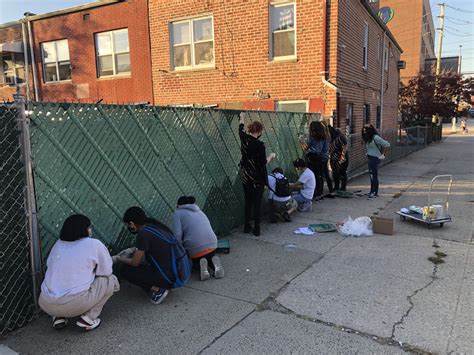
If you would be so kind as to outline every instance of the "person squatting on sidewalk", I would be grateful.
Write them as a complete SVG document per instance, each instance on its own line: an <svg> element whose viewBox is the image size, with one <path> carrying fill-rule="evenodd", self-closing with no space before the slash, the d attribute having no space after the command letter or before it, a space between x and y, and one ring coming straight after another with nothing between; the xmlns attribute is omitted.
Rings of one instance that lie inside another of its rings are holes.
<svg viewBox="0 0 474 355"><path fill-rule="evenodd" d="M271 208L271 222L276 223L280 217L287 222L291 222L291 214L295 212L297 208L297 202L292 198L290 186L287 178L283 174L283 169L277 167L272 170L272 175L268 175L268 186L269 190L268 197L268 201Z"/></svg>
<svg viewBox="0 0 474 355"><path fill-rule="evenodd" d="M217 238L214 232L207 216L202 212L193 196L181 196L177 202L177 208L173 216L172 223L173 232L176 238L183 246L187 251L191 258L193 265L193 269L200 271L200 280L203 281L210 278L209 267L212 271L215 278L219 279L224 277L224 269L219 258L216 254L217 242Z"/></svg>
<svg viewBox="0 0 474 355"><path fill-rule="evenodd" d="M60 238L54 245L47 260L47 270L41 288L39 302L40 308L53 317L53 328L58 329L65 327L69 318L80 316L76 325L88 331L97 328L101 322L99 316L105 304L114 292L118 292L120 288L118 280L112 273L112 259L107 249L101 241L91 238L92 234L91 222L89 218L83 215L76 214L69 216L64 222L60 234Z"/></svg>
<svg viewBox="0 0 474 355"><path fill-rule="evenodd" d="M123 221L131 233L136 235L136 249L130 257L120 255L115 257L120 262L124 263L118 276L140 287L145 291L150 293L150 301L154 304L160 304L168 294L174 280L175 276L172 270L171 248L169 244L155 235L155 231L168 236L173 235L171 229L162 223L155 219L147 217L144 211L139 207L134 207L128 208L123 217ZM161 271L156 267L156 262L160 265Z"/></svg>
<svg viewBox="0 0 474 355"><path fill-rule="evenodd" d="M378 197L379 186L378 173L378 167L381 160L385 159L385 155L386 149L390 147L390 143L385 140L379 136L375 128L371 125L365 126L362 130L362 138L365 144L367 151L368 163L368 167L371 185L370 191L368 195L368 199L373 199Z"/></svg>
<svg viewBox="0 0 474 355"><path fill-rule="evenodd" d="M253 121L247 128L248 133L245 132L245 114L243 111L240 115L239 131L239 135L241 143L241 152L240 171L243 187L245 200L244 213L244 233L248 233L252 232L256 236L260 236L261 204L265 187L268 183L266 166L276 155L273 153L266 157L265 144L258 139L261 137L264 127L259 121ZM253 211L253 230L250 222L252 215Z"/></svg>
<svg viewBox="0 0 474 355"><path fill-rule="evenodd" d="M303 159L299 158L294 161L293 164L298 173L299 177L298 181L290 185L291 190L297 190L297 192L294 192L292 196L298 205L298 211L303 212L308 212L312 210L312 201L314 193L316 186L316 181L314 173L308 168L306 163Z"/></svg>

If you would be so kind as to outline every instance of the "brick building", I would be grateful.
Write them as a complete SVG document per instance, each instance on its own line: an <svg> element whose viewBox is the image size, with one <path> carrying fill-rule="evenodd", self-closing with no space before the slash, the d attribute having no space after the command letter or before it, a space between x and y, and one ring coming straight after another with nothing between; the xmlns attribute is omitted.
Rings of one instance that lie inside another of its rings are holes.
<svg viewBox="0 0 474 355"><path fill-rule="evenodd" d="M425 69L425 61L436 57L434 49L435 39L435 29L429 0L371 0L372 4L386 22L388 27L396 39L403 49L402 60L406 61L406 68L400 71L401 80L405 83Z"/></svg>
<svg viewBox="0 0 474 355"><path fill-rule="evenodd" d="M29 16L23 26L27 26L28 21L31 28L31 37L26 35L29 63L34 62L34 67L28 66L31 78L28 82L31 97L41 101L59 101L121 103L152 102L152 91L148 23L148 9L146 0L135 0L121 1L107 0L45 14ZM0 27L0 43L22 43L21 20L11 26ZM0 98L7 99L14 89L11 82L0 83ZM5 56L2 50L2 60L6 69ZM14 66L22 56L15 56ZM18 84L24 86L22 78Z"/></svg>
<svg viewBox="0 0 474 355"><path fill-rule="evenodd" d="M155 103L165 105L216 105L223 108L320 112L325 118L333 117L337 126L344 127L348 124L350 133L359 132L363 124L370 122L382 129L395 128L397 124L397 108L399 75L397 67L401 49L389 31L365 0L309 1L214 1L186 2L179 0L150 0L149 5L153 82Z"/></svg>

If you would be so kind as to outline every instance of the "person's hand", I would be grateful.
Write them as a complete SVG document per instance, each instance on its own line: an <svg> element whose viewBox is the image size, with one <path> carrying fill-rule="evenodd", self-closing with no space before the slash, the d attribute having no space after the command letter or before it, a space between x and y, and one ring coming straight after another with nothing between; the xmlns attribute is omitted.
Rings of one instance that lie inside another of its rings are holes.
<svg viewBox="0 0 474 355"><path fill-rule="evenodd" d="M245 114L246 116L245 112L241 112L240 115L240 124L244 124L245 122Z"/></svg>
<svg viewBox="0 0 474 355"><path fill-rule="evenodd" d="M308 150L309 146L308 144L301 144L301 146L304 151Z"/></svg>
<svg viewBox="0 0 474 355"><path fill-rule="evenodd" d="M269 158L272 159L276 158L276 154L272 152L271 154L270 152Z"/></svg>
<svg viewBox="0 0 474 355"><path fill-rule="evenodd" d="M383 155L379 156L379 160L384 160L386 158L385 154L381 154Z"/></svg>

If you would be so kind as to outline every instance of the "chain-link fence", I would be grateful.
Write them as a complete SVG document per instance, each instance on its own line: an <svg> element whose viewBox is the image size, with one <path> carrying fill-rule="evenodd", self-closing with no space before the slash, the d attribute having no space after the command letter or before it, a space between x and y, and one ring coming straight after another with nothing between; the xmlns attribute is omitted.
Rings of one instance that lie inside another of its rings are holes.
<svg viewBox="0 0 474 355"><path fill-rule="evenodd" d="M32 123L32 150L43 255L47 255L57 237L60 224L71 213L83 213L91 218L96 235L115 251L133 243L133 238L122 225L121 219L125 210L132 205L142 206L148 214L169 224L178 198L182 195L194 195L198 203L207 214L216 232L222 235L239 225L242 219L243 194L239 176L240 142L238 134L239 111L185 108L165 108L142 106L67 104L52 104L34 103L29 107ZM249 120L256 119L262 121L266 128L263 136L268 152L275 152L278 158L269 168L279 165L290 172L294 171L290 163L302 154L297 137L306 130L307 123L312 117L305 114L297 114L266 112L248 112Z"/></svg>
<svg viewBox="0 0 474 355"><path fill-rule="evenodd" d="M121 219L125 210L134 204L143 207L149 215L169 224L179 195L194 195L218 234L224 235L242 223L243 195L239 176L240 142L238 134L239 111L189 108L113 105L30 103L26 115L21 104L16 106L2 106L0 110L1 127L0 154L2 166L0 180L1 197L0 240L0 333L19 327L34 315L39 273L41 269L41 254L44 260L58 236L61 225L66 217L74 212L88 215L94 226L94 235L108 245L113 252L132 244L134 239L123 226ZM320 119L319 115L297 113L248 111L248 120L259 120L266 126L262 138L268 152L275 152L278 158L267 168L282 167L292 180L296 178L291 161L303 155L299 138L307 134L309 121ZM393 144L386 162L393 161L425 146L437 135L422 127L389 131L382 135ZM366 159L359 136L350 136L351 148L351 175L366 169ZM37 205L39 232L35 222Z"/></svg>
<svg viewBox="0 0 474 355"><path fill-rule="evenodd" d="M14 104L1 104L0 109L0 253L0 335L26 324L35 315L35 287L32 280L32 274L30 264L30 249L28 220L26 214L25 188L26 184L24 157L22 151L20 126L21 108Z"/></svg>
<svg viewBox="0 0 474 355"><path fill-rule="evenodd" d="M441 141L442 126L419 126L387 130L380 135L391 144L387 152L386 159L381 162L381 165L385 165L408 155L423 148L432 143ZM359 154L351 154L351 161L349 169L349 176L359 175L367 170L367 159L364 154L365 150L362 143L360 134L355 134L350 136L351 147L353 151L359 149Z"/></svg>

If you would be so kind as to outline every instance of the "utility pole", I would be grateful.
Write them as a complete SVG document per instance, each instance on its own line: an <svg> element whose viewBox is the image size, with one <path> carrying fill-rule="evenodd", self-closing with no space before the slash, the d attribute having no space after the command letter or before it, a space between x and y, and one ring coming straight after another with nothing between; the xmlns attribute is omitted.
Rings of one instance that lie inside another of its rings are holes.
<svg viewBox="0 0 474 355"><path fill-rule="evenodd" d="M458 74L461 75L462 65L462 47L464 46L460 45L459 46L459 51L458 68Z"/></svg>
<svg viewBox="0 0 474 355"><path fill-rule="evenodd" d="M444 28L445 8L445 3L443 2L440 4L438 4L441 8L440 16L438 16L440 19L439 36L438 49L436 67L436 76L435 93L435 97L437 93L437 88L439 84L438 82L438 78L441 71L441 64L442 48L444 32ZM432 122L436 124L439 124L439 115L437 114L432 117Z"/></svg>

